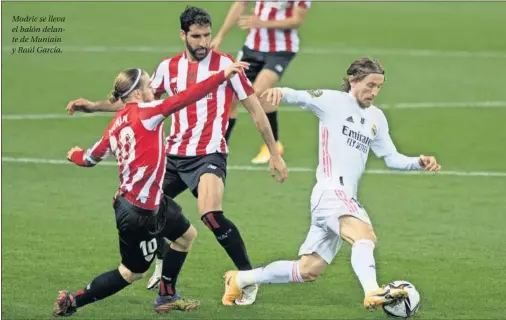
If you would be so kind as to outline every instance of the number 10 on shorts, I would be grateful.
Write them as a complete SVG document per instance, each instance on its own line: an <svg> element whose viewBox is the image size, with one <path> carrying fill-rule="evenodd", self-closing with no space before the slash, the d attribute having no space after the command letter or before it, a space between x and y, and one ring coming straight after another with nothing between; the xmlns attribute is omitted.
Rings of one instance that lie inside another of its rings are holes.
<svg viewBox="0 0 506 320"><path fill-rule="evenodd" d="M157 249L157 241L155 237L147 242L145 241L141 241L140 244L140 250L141 248L143 254L146 261L149 262L152 260Z"/></svg>

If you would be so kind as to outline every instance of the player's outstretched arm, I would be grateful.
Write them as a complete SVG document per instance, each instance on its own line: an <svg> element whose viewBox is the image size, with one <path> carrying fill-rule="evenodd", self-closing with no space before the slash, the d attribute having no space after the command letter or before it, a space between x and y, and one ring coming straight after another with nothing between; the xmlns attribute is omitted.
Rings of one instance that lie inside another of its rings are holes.
<svg viewBox="0 0 506 320"><path fill-rule="evenodd" d="M240 17L248 6L248 2L244 1L235 1L231 6L225 19L223 24L211 43L211 48L218 49L223 39L233 26L236 24Z"/></svg>
<svg viewBox="0 0 506 320"><path fill-rule="evenodd" d="M249 64L245 62L235 62L225 69L201 82L173 96L167 98L155 108L151 110L147 108L141 108L142 113L140 117L146 119L156 115L152 113L162 114L165 118L171 114L178 111L187 106L201 99L217 88L222 83L226 80L231 78L238 73L242 72L249 67ZM156 101L151 103L157 103Z"/></svg>
<svg viewBox="0 0 506 320"><path fill-rule="evenodd" d="M73 100L68 103L66 110L69 115L73 115L76 112L92 113L95 112L115 112L123 107L125 105L120 101L112 103L108 100L99 101L95 102L90 101L83 98L78 98L80 99Z"/></svg>
<svg viewBox="0 0 506 320"><path fill-rule="evenodd" d="M101 161L107 158L110 153L109 144L109 139L102 137L99 141L95 143L92 147L85 151L79 147L76 146L70 149L67 154L67 159L72 162L79 166L86 167L92 167Z"/></svg>
<svg viewBox="0 0 506 320"><path fill-rule="evenodd" d="M309 109L321 119L325 113L326 105L324 99L324 94L329 95L331 94L326 90L297 90L285 87L286 88L275 88L269 89L263 92L261 98L265 99L266 103L270 103L275 106L277 106L281 103L298 105L305 109Z"/></svg>
<svg viewBox="0 0 506 320"><path fill-rule="evenodd" d="M397 170L422 170L433 172L440 171L441 166L434 157L422 155L418 157L413 157L407 156L398 152L390 136L387 122L383 114L383 119L379 124L376 138L371 142L371 147L376 156L383 158L387 167Z"/></svg>

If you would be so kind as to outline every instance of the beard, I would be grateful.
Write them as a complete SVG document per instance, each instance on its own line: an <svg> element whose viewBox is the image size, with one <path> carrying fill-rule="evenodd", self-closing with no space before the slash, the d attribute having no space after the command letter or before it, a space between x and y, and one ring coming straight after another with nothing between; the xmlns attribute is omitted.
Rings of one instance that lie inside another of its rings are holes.
<svg viewBox="0 0 506 320"><path fill-rule="evenodd" d="M358 103L360 107L364 109L370 107L372 105L372 101L357 100Z"/></svg>
<svg viewBox="0 0 506 320"><path fill-rule="evenodd" d="M209 52L209 48L202 47L200 46L194 49L188 42L187 40L186 42L186 46L188 50L188 51L195 60L200 61L206 58Z"/></svg>

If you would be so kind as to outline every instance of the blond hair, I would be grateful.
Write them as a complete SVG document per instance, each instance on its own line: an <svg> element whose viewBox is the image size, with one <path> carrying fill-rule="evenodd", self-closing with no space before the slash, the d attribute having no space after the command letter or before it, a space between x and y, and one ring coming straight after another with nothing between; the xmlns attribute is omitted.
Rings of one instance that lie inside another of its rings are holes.
<svg viewBox="0 0 506 320"><path fill-rule="evenodd" d="M122 72L118 74L114 81L114 88L109 97L109 101L112 103L116 102L119 100L125 101L129 99L130 94L135 90L140 88L143 84L141 78L144 71L138 68L136 69L129 69Z"/></svg>

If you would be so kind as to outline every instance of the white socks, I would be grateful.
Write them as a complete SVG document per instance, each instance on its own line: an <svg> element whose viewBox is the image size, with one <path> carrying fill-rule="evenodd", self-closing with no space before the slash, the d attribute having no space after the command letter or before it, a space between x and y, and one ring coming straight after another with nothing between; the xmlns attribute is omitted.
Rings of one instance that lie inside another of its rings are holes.
<svg viewBox="0 0 506 320"><path fill-rule="evenodd" d="M375 290L380 289L377 283L376 274L374 252L375 245L373 241L364 239L356 241L352 247L351 256L351 262L353 269L357 276L363 288L365 294Z"/></svg>
<svg viewBox="0 0 506 320"><path fill-rule="evenodd" d="M247 286L256 284L275 283L304 282L300 273L299 265L299 261L276 261L264 267L246 271L239 271L237 277L237 283L240 288L243 288Z"/></svg>

